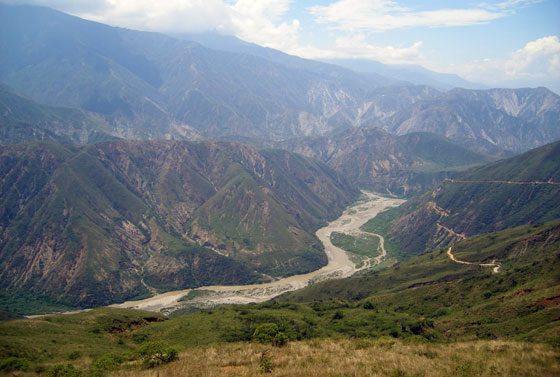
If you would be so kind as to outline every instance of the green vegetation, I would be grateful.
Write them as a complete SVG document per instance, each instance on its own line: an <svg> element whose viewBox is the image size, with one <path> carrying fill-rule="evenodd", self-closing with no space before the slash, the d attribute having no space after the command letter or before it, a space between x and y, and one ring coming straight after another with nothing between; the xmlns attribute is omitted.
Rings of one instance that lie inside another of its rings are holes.
<svg viewBox="0 0 560 377"><path fill-rule="evenodd" d="M351 259L356 265L357 269L363 266L365 260L376 257L380 254L379 245L379 238L373 235L363 234L357 236L336 232L332 232L330 238L332 244L348 252Z"/></svg>
<svg viewBox="0 0 560 377"><path fill-rule="evenodd" d="M72 315L56 315L35 319L17 320L0 323L0 355L3 365L33 370L54 368L109 371L115 368L121 370L127 359L131 364L126 368L144 368L173 358L175 353L188 352L189 357L202 347L210 347L216 344L242 341L260 344L282 345L287 342L316 341L320 348L327 337L335 340L350 339L357 350L406 344L417 345L475 340L504 339L548 344L548 347L558 347L557 303L560 292L560 246L560 221L534 226L526 226L472 238L455 244L455 248L462 259L478 262L496 258L501 270L496 275L491 268L455 263L441 249L406 260L390 268L363 276L325 282L283 296L271 303L225 306L164 320L161 316L129 310L99 309ZM466 375L483 375L489 371L478 370L469 359L455 360L452 368ZM429 360L438 359L442 349L432 347L414 350ZM162 355L146 363L140 355L152 346ZM274 358L268 355L273 371L277 370ZM526 345L526 353L542 345ZM400 368L409 373L411 366Z"/></svg>
<svg viewBox="0 0 560 377"><path fill-rule="evenodd" d="M399 212L398 206L384 211L380 213L375 217L371 219L362 226L361 230L371 233L379 234L384 237L384 246L388 256L388 258L393 257L401 260L407 257L403 252L398 245L398 243L388 238L388 230L391 223L396 217Z"/></svg>
<svg viewBox="0 0 560 377"><path fill-rule="evenodd" d="M333 218L359 194L350 184L338 182L338 176L323 164L285 151L267 150L262 153L243 145L218 142L135 142L115 141L83 146L61 146L45 143L1 147L0 172L3 177L0 187L0 283L0 311L21 315L103 305L150 295L153 288L159 291L223 284L247 284L262 281L263 275L280 276L308 272L326 264L327 260L320 242L314 233L326 221ZM51 251L55 244L57 258L52 257ZM266 164L266 175L261 171Z"/></svg>
<svg viewBox="0 0 560 377"><path fill-rule="evenodd" d="M375 257L379 255L378 246L379 248L379 238L373 235L364 234L357 237L343 233L333 232L330 237L331 241L334 245L352 253L368 257Z"/></svg>
<svg viewBox="0 0 560 377"><path fill-rule="evenodd" d="M388 242L392 242L400 249L403 256L412 256L444 246L459 239L457 233L469 236L502 230L520 225L541 223L560 218L560 207L557 203L560 196L560 185L544 183L549 181L558 182L560 167L560 141L530 151L521 155L506 159L471 170L441 184L429 192L406 203L390 213L394 216L371 220L370 224L377 222L376 227L387 227L383 234Z"/></svg>
<svg viewBox="0 0 560 377"><path fill-rule="evenodd" d="M478 165L484 164L490 162L492 158L476 152L461 145L456 144L443 136L438 134L426 132L412 132L398 137L409 147L414 156L418 159L420 163L412 167L411 170L435 173L445 171L463 171Z"/></svg>
<svg viewBox="0 0 560 377"><path fill-rule="evenodd" d="M203 290L192 290L186 295L180 298L179 301L187 301L207 296L212 294L214 291L202 289Z"/></svg>
<svg viewBox="0 0 560 377"><path fill-rule="evenodd" d="M142 357L145 366L152 368L159 365L171 362L177 358L177 352L175 348L171 347L164 342L146 342L139 346L136 352Z"/></svg>
<svg viewBox="0 0 560 377"><path fill-rule="evenodd" d="M392 313L405 313L415 318L430 318L437 338L453 340L465 338L511 338L520 340L541 341L557 344L556 336L559 329L554 324L555 303L560 292L560 264L559 249L560 220L545 224L519 227L496 233L478 236L454 244L457 258L482 263L495 258L500 265L500 272L496 274L489 268L452 262L446 254L446 249L440 249L404 261L391 268L368 275L342 280L325 282L282 296L281 301L313 303L317 300L367 300L373 307Z"/></svg>

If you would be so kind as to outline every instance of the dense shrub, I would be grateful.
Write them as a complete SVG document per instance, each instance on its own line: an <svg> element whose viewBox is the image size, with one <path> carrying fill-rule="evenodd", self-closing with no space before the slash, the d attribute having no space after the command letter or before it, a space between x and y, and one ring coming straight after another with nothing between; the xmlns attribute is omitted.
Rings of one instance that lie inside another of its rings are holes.
<svg viewBox="0 0 560 377"><path fill-rule="evenodd" d="M177 358L177 351L172 347L163 342L157 341L143 343L137 350L137 351L147 367L152 367L173 361Z"/></svg>
<svg viewBox="0 0 560 377"><path fill-rule="evenodd" d="M124 361L124 357L117 353L113 352L104 355L98 360L93 364L94 368L101 370L107 371L117 369L120 364Z"/></svg>
<svg viewBox="0 0 560 377"><path fill-rule="evenodd" d="M72 364L68 364L64 365L60 364L58 365L54 365L47 369L46 376L49 377L83 377L84 373L80 370L75 368Z"/></svg>
<svg viewBox="0 0 560 377"><path fill-rule="evenodd" d="M273 323L263 323L256 328L253 334L253 339L263 344L268 343L272 343L274 337L278 334L279 330L278 326Z"/></svg>
<svg viewBox="0 0 560 377"><path fill-rule="evenodd" d="M7 358L0 361L0 371L6 372L17 371L27 371L30 367L30 362L26 358L12 357Z"/></svg>

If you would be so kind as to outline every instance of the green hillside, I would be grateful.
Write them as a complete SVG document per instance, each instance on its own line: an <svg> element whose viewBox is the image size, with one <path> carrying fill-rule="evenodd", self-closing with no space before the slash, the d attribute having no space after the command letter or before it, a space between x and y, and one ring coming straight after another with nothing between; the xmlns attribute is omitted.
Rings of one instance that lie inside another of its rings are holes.
<svg viewBox="0 0 560 377"><path fill-rule="evenodd" d="M112 128L109 119L100 115L77 109L66 108L41 105L15 93L0 83L0 144L15 144L36 141L49 141L59 143L89 143L113 139L117 138L110 135Z"/></svg>
<svg viewBox="0 0 560 377"><path fill-rule="evenodd" d="M379 360L376 365L388 370L383 375L408 375L417 369L413 365L427 358L442 368L430 375L441 376L459 371L461 375L514 375L522 372L512 366L493 362L512 347L526 355L539 351L541 356L522 361L534 369L523 371L524 375L554 375L557 365L554 361L560 328L557 323L560 288L560 220L536 226L524 226L461 241L454 246L456 257L474 262L496 259L500 267L499 273L493 273L491 268L452 262L443 249L412 258L393 267L363 276L325 282L288 294L273 302L258 304L227 306L166 319L158 315L135 311L103 308L84 313L0 322L0 360L18 360L32 370L48 370L55 365L73 364L75 368L85 372L100 369L109 375L128 375L141 373L142 363L136 350L145 342L162 342L184 352L173 368L190 362L185 374L194 373L195 368L202 368L203 361L192 364L199 353L216 348L228 353L221 356L225 366L230 357L251 357L238 355L234 349L269 351L278 370L285 367L277 358L283 348L271 347L270 342L258 334L266 328L289 343L287 350L304 349L307 344L322 355L338 341L350 348L340 355L330 356L343 359L354 349L374 349L378 352L393 350L399 360L410 353L414 364L398 364L402 374L393 374L389 365ZM313 368L313 360L324 367L329 364L316 354L302 361L301 368ZM253 365L246 358L232 365ZM417 361L413 353L422 356ZM111 366L103 370L104 362Z"/></svg>
<svg viewBox="0 0 560 377"><path fill-rule="evenodd" d="M417 132L399 136L395 136L379 128L355 127L328 136L293 139L279 143L280 147L321 160L347 179L362 188L402 196L410 196L424 192L447 178L456 176L458 172L495 160L492 157L475 152L455 143L440 135L424 132Z"/></svg>
<svg viewBox="0 0 560 377"><path fill-rule="evenodd" d="M218 284L236 284L260 281L264 275L281 276L314 270L327 263L322 246L313 233L324 222L337 216L359 193L324 165L281 151L260 152L239 144L212 142L122 142L99 143L83 147L37 144L2 147L0 151L0 170L4 178L0 184L1 199L0 204L0 255L3 310L24 313L35 312L42 302L59 302L66 305L96 306L167 290ZM14 302L22 303L22 307L14 307Z"/></svg>
<svg viewBox="0 0 560 377"><path fill-rule="evenodd" d="M557 142L535 149L524 154L472 169L451 179L445 181L430 191L385 214L382 221L373 219L369 223L370 230L383 234L392 242L403 256L416 255L426 251L445 246L465 237L504 229L525 224L534 224L560 218L560 143Z"/></svg>

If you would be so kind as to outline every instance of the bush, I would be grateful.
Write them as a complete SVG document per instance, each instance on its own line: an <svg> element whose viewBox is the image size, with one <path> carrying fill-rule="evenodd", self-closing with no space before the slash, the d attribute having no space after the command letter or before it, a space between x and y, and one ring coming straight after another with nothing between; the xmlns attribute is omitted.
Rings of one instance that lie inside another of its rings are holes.
<svg viewBox="0 0 560 377"><path fill-rule="evenodd" d="M145 365L148 367L154 367L166 363L173 361L177 358L177 351L172 347L163 342L154 341L152 342L147 342L142 344L137 350L138 353L144 361Z"/></svg>
<svg viewBox="0 0 560 377"><path fill-rule="evenodd" d="M82 353L80 351L77 350L70 352L67 356L67 358L70 360L75 360L81 357L82 355Z"/></svg>
<svg viewBox="0 0 560 377"><path fill-rule="evenodd" d="M148 339L148 335L139 333L135 333L132 335L132 339L134 343L140 344L146 342Z"/></svg>
<svg viewBox="0 0 560 377"><path fill-rule="evenodd" d="M266 351L261 354L259 365L259 366L262 373L272 373L272 364L268 356Z"/></svg>
<svg viewBox="0 0 560 377"><path fill-rule="evenodd" d="M83 377L84 373L79 369L75 369L73 365L71 364L64 365L60 364L61 365L54 365L47 369L46 376L51 377Z"/></svg>
<svg viewBox="0 0 560 377"><path fill-rule="evenodd" d="M257 327L253 333L253 339L259 342L264 344L268 343L272 343L275 337L279 333L279 329L277 325L273 323L263 323Z"/></svg>
<svg viewBox="0 0 560 377"><path fill-rule="evenodd" d="M30 366L30 361L25 358L11 357L6 358L0 361L0 371L8 372L15 371L24 371L29 370Z"/></svg>
<svg viewBox="0 0 560 377"><path fill-rule="evenodd" d="M289 340L288 336L282 332L278 332L275 336L272 342L273 345L279 347L284 346Z"/></svg>
<svg viewBox="0 0 560 377"><path fill-rule="evenodd" d="M99 370L107 371L117 369L120 364L125 360L123 356L113 352L114 353L109 353L104 355L98 360L93 364L93 367Z"/></svg>

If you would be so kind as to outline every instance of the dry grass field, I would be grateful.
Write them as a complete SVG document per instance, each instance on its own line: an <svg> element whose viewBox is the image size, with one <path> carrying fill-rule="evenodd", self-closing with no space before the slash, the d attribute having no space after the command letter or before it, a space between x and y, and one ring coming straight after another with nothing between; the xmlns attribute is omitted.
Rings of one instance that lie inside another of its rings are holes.
<svg viewBox="0 0 560 377"><path fill-rule="evenodd" d="M545 345L498 341L480 341L443 344L408 343L388 338L381 338L376 340L315 340L289 343L283 347L274 347L251 343L237 343L195 348L181 354L178 360L162 367L148 370L140 369L134 364L107 375L114 377L195 377L240 376L309 377L322 376L329 377L342 376L437 377L460 376L510 376L515 377L530 376L551 377L560 375L560 354L557 349ZM264 364L268 364L269 372L264 371ZM268 362L262 362L263 352Z"/></svg>

